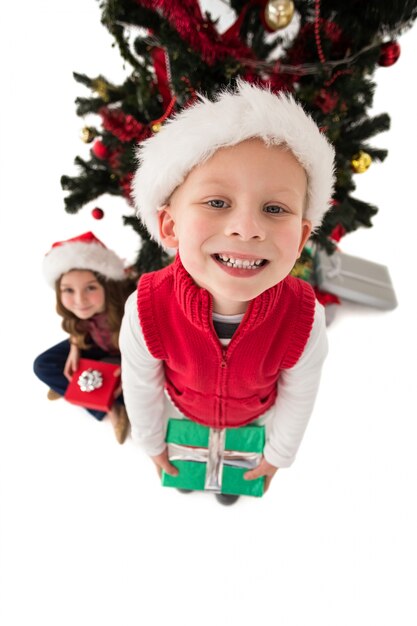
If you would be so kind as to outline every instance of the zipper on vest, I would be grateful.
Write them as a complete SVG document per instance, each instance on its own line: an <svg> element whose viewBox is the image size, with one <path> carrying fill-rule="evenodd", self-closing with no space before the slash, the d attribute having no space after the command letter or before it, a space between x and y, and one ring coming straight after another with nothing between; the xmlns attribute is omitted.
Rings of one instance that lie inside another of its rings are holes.
<svg viewBox="0 0 417 626"><path fill-rule="evenodd" d="M221 365L220 363L221 368L226 368L227 366L227 362L226 349L222 349L222 358Z"/></svg>
<svg viewBox="0 0 417 626"><path fill-rule="evenodd" d="M219 378L219 384L218 391L219 389L218 406L218 419L217 423L219 428L225 428L225 419L227 411L224 393L226 389L226 396L227 394L226 385L227 373L228 361L227 356L226 347L222 347L221 352L221 356Z"/></svg>

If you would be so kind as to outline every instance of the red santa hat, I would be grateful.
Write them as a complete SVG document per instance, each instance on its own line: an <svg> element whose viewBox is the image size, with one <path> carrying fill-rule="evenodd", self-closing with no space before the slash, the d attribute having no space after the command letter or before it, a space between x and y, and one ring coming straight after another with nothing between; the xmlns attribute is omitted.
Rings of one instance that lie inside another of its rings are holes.
<svg viewBox="0 0 417 626"><path fill-rule="evenodd" d="M139 146L138 153L139 166L133 181L133 190L138 216L156 241L160 241L159 236L157 214L158 208L167 203L171 194L181 184L192 169L209 158L220 148L235 145L248 139L259 137L268 145L283 145L288 147L305 170L308 180L307 203L305 217L311 221L313 230L319 227L325 214L330 207L334 181L334 150L314 121L290 95L285 93L273 94L270 90L239 80L235 91L227 90L220 92L214 102L201 96L195 104L186 108L165 123L160 131Z"/></svg>
<svg viewBox="0 0 417 626"><path fill-rule="evenodd" d="M123 261L118 257L116 253L108 249L91 231L67 240L55 242L50 250L44 258L43 263L43 272L46 279L49 284L54 288L56 282L63 274L72 270L87 270L98 273L108 279L116 280L122 280L125 276Z"/></svg>

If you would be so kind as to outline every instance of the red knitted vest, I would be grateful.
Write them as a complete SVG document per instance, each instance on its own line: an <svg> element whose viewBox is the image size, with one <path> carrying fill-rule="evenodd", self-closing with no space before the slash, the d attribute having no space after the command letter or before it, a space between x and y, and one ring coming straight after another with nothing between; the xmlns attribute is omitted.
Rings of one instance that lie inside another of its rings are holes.
<svg viewBox="0 0 417 626"><path fill-rule="evenodd" d="M185 416L204 425L217 428L242 426L256 419L274 404L277 394L277 382L281 371L295 365L303 351L311 331L314 317L315 297L313 290L305 281L289 277L251 301L243 319L227 347L222 346L214 330L212 320L212 298L208 291L197 286L183 267L178 254L173 264L159 271L143 275L138 286L138 312L147 347L153 356L164 361L166 388L172 401Z"/></svg>

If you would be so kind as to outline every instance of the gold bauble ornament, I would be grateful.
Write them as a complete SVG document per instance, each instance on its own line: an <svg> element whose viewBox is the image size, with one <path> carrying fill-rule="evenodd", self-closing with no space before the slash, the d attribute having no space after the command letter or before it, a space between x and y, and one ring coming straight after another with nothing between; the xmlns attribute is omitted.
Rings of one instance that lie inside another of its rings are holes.
<svg viewBox="0 0 417 626"><path fill-rule="evenodd" d="M352 168L355 173L363 173L367 171L370 166L372 162L372 157L367 153L363 151L358 151L360 152L353 156L351 160L351 164Z"/></svg>
<svg viewBox="0 0 417 626"><path fill-rule="evenodd" d="M153 123L151 127L152 131L155 133L159 132L162 126L163 125L159 122L155 122L157 123Z"/></svg>
<svg viewBox="0 0 417 626"><path fill-rule="evenodd" d="M96 136L96 132L93 128L85 126L82 130L81 134L81 138L84 143L91 143Z"/></svg>
<svg viewBox="0 0 417 626"><path fill-rule="evenodd" d="M266 23L271 30L279 30L284 28L290 24L294 14L294 2L291 0L270 0L266 5L264 15Z"/></svg>

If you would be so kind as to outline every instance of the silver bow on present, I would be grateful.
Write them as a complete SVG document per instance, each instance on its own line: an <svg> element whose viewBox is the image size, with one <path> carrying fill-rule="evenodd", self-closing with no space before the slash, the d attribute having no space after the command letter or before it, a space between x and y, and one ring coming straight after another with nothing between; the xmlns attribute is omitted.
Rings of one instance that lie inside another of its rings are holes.
<svg viewBox="0 0 417 626"><path fill-rule="evenodd" d="M77 381L81 391L86 392L91 392L103 386L103 380L102 373L98 370L94 370L90 368L81 373Z"/></svg>
<svg viewBox="0 0 417 626"><path fill-rule="evenodd" d="M204 448L188 446L171 443L168 444L168 454L170 461L190 461L199 462L207 464L205 483L205 490L221 493L223 466L226 465L237 467L249 470L253 469L259 465L262 455L257 452L246 452L229 450L225 450L226 429L222 429L210 428L208 448Z"/></svg>

